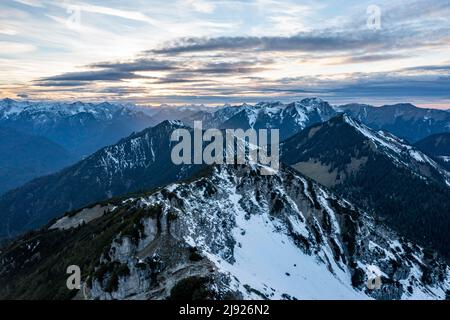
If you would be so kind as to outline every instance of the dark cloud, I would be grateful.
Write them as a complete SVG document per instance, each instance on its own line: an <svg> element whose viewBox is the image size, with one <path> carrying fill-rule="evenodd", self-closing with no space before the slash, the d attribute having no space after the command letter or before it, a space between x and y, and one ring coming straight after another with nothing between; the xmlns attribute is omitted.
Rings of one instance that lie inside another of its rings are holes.
<svg viewBox="0 0 450 320"><path fill-rule="evenodd" d="M120 96L132 94L138 94L142 93L142 89L138 87L115 86L113 86L115 87L109 86L111 87L101 88L97 90L98 93L115 94L118 96Z"/></svg>
<svg viewBox="0 0 450 320"><path fill-rule="evenodd" d="M413 78L411 79L394 79L381 81L371 80L361 83L344 85L330 90L335 96L370 97L401 97L405 98L420 97L424 98L429 97L448 99L450 99L450 82L448 78L438 78L430 80Z"/></svg>
<svg viewBox="0 0 450 320"><path fill-rule="evenodd" d="M261 62L257 61L242 61L238 62L204 63L197 67L192 67L186 66L159 79L156 83L176 83L215 82L213 79L219 75L227 76L252 74L263 71L268 69L261 63L268 63L268 61Z"/></svg>
<svg viewBox="0 0 450 320"><path fill-rule="evenodd" d="M369 54L365 55L357 55L348 57L338 63L346 62L344 63L363 63L380 61L387 60L398 59L402 58L406 58L409 57L403 54Z"/></svg>
<svg viewBox="0 0 450 320"><path fill-rule="evenodd" d="M50 77L39 80L44 83L55 83L63 81L115 81L119 80L136 78L140 78L143 76L138 76L133 73L129 72L124 72L108 69L104 70L87 71L79 72L72 72Z"/></svg>
<svg viewBox="0 0 450 320"><path fill-rule="evenodd" d="M104 69L113 70L119 72L132 72L155 71L164 71L176 69L177 67L175 63L171 61L165 61L153 59L140 58L132 61L124 62L104 62L90 65L89 67L96 69Z"/></svg>
<svg viewBox="0 0 450 320"><path fill-rule="evenodd" d="M149 79L153 77L139 75L135 72L158 71L165 71L174 70L177 68L175 63L168 61L164 61L153 59L138 58L138 59L126 62L104 62L88 65L87 67L94 70L78 72L72 72L40 79L37 81L37 85L42 86L76 86L85 85L84 82L107 81L120 81L128 79L146 78Z"/></svg>
<svg viewBox="0 0 450 320"><path fill-rule="evenodd" d="M338 33L328 32L322 32L320 33L305 33L288 37L228 37L206 38L186 38L162 48L150 51L149 53L170 55L193 52L212 51L233 51L246 50L269 51L296 51L311 52L334 51L341 51L362 48L370 46L380 45L383 38L380 33L372 32L366 32L356 35L345 32Z"/></svg>
<svg viewBox="0 0 450 320"><path fill-rule="evenodd" d="M23 99L27 99L29 96L28 94L24 93L20 93L16 94L16 96Z"/></svg>
<svg viewBox="0 0 450 320"><path fill-rule="evenodd" d="M443 65L430 65L414 67L404 69L404 70L411 71L435 71L433 72L439 71L446 72L450 72L450 64L447 64Z"/></svg>
<svg viewBox="0 0 450 320"><path fill-rule="evenodd" d="M90 71L72 72L40 79L35 82L40 86L70 86L72 87L85 85L88 82L95 82L104 81L109 82L120 81L128 79L154 79L154 83L179 83L188 82L209 81L206 79L197 79L206 76L251 74L265 70L264 63L270 63L270 60L263 60L228 62L222 62L216 63L200 60L196 60L181 62L167 61L141 58L136 60L127 62L104 62L86 66L95 69ZM150 76L145 76L137 74L137 72L148 72L151 71L169 71L167 75L158 78Z"/></svg>
<svg viewBox="0 0 450 320"><path fill-rule="evenodd" d="M65 81L49 80L39 80L35 82L36 87L37 86L46 87L73 87L84 86L88 83L85 81L69 81L63 80Z"/></svg>
<svg viewBox="0 0 450 320"><path fill-rule="evenodd" d="M257 61L252 61L250 62L246 62L224 63L207 63L204 67L190 70L193 73L198 73L211 75L218 74L249 74L263 71L267 69L266 67L262 66L262 63Z"/></svg>
<svg viewBox="0 0 450 320"><path fill-rule="evenodd" d="M290 36L229 36L206 38L193 37L183 38L173 42L168 42L164 46L147 52L148 54L169 56L193 53L209 53L220 54L250 52L289 52L325 54L329 53L346 52L351 57L356 56L376 59L387 54L396 54L386 50L397 50L435 46L447 46L450 36L450 28L448 24L442 23L443 10L448 10L448 3L441 2L435 6L430 6L426 9L427 3L423 1L413 3L412 8L398 7L390 8L383 6L380 30L370 30L366 25L367 16L357 17L357 23L344 24L334 29L305 32ZM427 12L427 19L434 19L439 22L431 24L426 21L422 23L417 17L421 17L423 12Z"/></svg>
<svg viewBox="0 0 450 320"><path fill-rule="evenodd" d="M412 74L407 72L413 70L441 70L443 66L426 66L422 67L401 69L396 72L358 73L346 74L345 79L333 80L323 78L305 77L281 79L278 85L274 84L265 88L270 91L276 91L289 93L306 92L310 92L318 94L325 94L335 97L381 97L392 98L392 97L404 99L421 97L426 98L450 99L450 76L448 71L446 75L422 73Z"/></svg>
<svg viewBox="0 0 450 320"><path fill-rule="evenodd" d="M179 83L184 85L180 87L183 92L190 92L190 95L174 95L145 97L150 102L165 101L169 103L176 102L184 102L219 103L241 101L254 102L272 97L279 99L292 100L306 95L325 96L329 98L344 99L352 98L389 99L394 98L398 100L411 101L415 99L450 99L450 65L431 65L400 69L395 72L361 73L344 74L339 80L328 79L320 76L313 76L290 78L285 78L273 81L262 78L252 77L251 85L240 84L232 85L225 85L218 80L202 78L202 72L196 77L191 78L193 70L172 74L158 79L151 83L166 84ZM96 88L91 86L82 86L87 82L65 81L60 80L55 82L41 83L49 86L49 91L66 91L95 93L112 95L119 98L127 95L143 93L145 89L140 87L112 86ZM219 69L225 66L218 63L208 65L205 69L215 68ZM64 87L74 85L74 88L58 89L58 86Z"/></svg>
<svg viewBox="0 0 450 320"><path fill-rule="evenodd" d="M174 83L172 84L179 83L196 83L211 82L211 80L207 79L195 79L178 77L174 77L168 76L170 77L165 77L161 78L154 82L154 83L159 84L169 84Z"/></svg>

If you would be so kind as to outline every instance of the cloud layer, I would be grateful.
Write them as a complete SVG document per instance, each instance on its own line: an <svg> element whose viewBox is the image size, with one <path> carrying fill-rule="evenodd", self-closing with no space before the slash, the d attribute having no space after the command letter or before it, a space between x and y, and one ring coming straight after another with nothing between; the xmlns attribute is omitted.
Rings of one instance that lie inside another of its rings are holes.
<svg viewBox="0 0 450 320"><path fill-rule="evenodd" d="M165 1L141 1L128 5L118 1L111 1L107 7L96 1L83 1L17 0L0 3L2 23L0 35L3 50L0 54L0 84L1 96L15 96L39 99L121 100L142 103L217 103L268 100L290 100L309 95L320 95L336 101L407 101L444 107L450 100L450 64L449 60L450 27L448 20L450 5L447 1L379 1L381 28L372 28L367 23L369 1L350 1L346 4L268 0L245 1L227 0L214 2L199 0L169 2ZM72 30L66 24L69 15L77 10L80 15L79 28Z"/></svg>

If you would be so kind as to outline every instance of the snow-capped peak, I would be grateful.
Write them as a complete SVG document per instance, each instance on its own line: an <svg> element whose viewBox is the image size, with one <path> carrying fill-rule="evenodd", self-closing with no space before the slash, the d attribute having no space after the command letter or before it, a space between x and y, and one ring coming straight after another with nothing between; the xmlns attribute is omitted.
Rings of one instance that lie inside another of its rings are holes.
<svg viewBox="0 0 450 320"><path fill-rule="evenodd" d="M429 165L438 171L447 185L450 187L450 173L445 170L432 159L416 148L410 145L405 141L387 132L380 130L381 131L376 131L356 120L344 113L338 117L342 117L343 121L351 126L375 144L376 146L390 152L386 153L397 162L409 166L415 163Z"/></svg>
<svg viewBox="0 0 450 320"><path fill-rule="evenodd" d="M88 113L98 119L111 119L113 114L117 112L134 112L133 108L119 104L112 104L108 102L96 103L86 103L78 101L70 103L62 102L41 102L17 101L10 99L4 99L0 101L0 119L4 118L33 117L41 117L44 115L55 117L63 117L76 115L82 113Z"/></svg>

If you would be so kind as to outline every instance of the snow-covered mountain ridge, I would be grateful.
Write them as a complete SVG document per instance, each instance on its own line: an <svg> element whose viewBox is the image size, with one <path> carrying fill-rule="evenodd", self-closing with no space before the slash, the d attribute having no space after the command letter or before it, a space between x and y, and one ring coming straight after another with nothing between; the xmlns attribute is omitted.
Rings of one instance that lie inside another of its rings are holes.
<svg viewBox="0 0 450 320"><path fill-rule="evenodd" d="M420 172L424 170L420 167L423 165L428 165L437 171L441 176L444 182L450 187L450 173L432 159L417 148L409 144L405 141L385 131L380 130L376 131L344 114L343 117L344 121L353 127L366 137L372 141L377 148L380 148L397 163L406 167L412 168L414 172Z"/></svg>
<svg viewBox="0 0 450 320"><path fill-rule="evenodd" d="M401 237L346 201L334 196L331 192L288 168L283 168L275 176L261 176L257 167L223 165L210 168L208 172L187 182L171 184L150 195L127 199L108 207L103 216L81 225L76 223L73 230L52 231L54 237L72 237L91 229L90 243L95 246L111 230L117 230L109 236L106 247L98 250L102 254L87 260L83 252L68 250L72 256L78 257L82 270L92 270L77 297L92 299L163 299L180 295L184 286L195 283L195 294L202 294L201 298L292 299L444 299L450 288L450 269L440 258ZM38 261L26 258L40 252L39 241L45 235L44 231L5 252L0 256L0 277L19 271L12 268L15 256L28 260L23 265L24 271L31 262L34 267L45 264L55 253L41 255ZM369 270L377 270L381 276L381 289L369 290L367 284ZM89 266L82 260L94 264Z"/></svg>
<svg viewBox="0 0 450 320"><path fill-rule="evenodd" d="M20 117L25 115L43 119L43 115L47 114L52 116L61 117L71 116L82 113L88 113L92 115L97 119L110 120L115 112L135 112L132 106L119 104L114 104L106 102L98 103L87 103L78 101L73 103L57 102L41 102L21 101L17 101L10 99L0 100L0 118L4 118L8 119Z"/></svg>
<svg viewBox="0 0 450 320"><path fill-rule="evenodd" d="M155 219L143 221L144 227L136 247L124 245L128 242L123 240L121 245L113 245L109 253L110 260L128 264L131 271L136 257L143 258L142 251L154 257L165 250L154 243L166 237L196 248L213 266L213 287L219 295L232 292L238 296L247 299L267 298L272 299L358 299L377 298L388 299L443 298L450 287L450 269L444 264L436 265L428 275L427 263L440 264L421 249L379 224L347 202L337 198L327 190L286 168L276 176L264 177L257 174L257 168L223 166L214 168L212 174L188 184L173 184L149 197L134 199L128 205L144 208L159 206L161 210L159 229ZM94 282L93 296L104 298L122 298L133 293L121 291L121 286L131 288L126 279L119 281L117 293L105 294L100 282ZM366 288L366 274L370 268L380 268L383 284L381 289L372 291ZM155 230L159 230L163 233L158 236Z"/></svg>

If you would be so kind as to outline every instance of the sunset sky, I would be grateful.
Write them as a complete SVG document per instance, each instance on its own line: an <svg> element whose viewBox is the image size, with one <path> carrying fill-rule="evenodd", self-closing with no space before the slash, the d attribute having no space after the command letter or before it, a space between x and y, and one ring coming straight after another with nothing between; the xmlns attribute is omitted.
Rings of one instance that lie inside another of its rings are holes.
<svg viewBox="0 0 450 320"><path fill-rule="evenodd" d="M290 101L309 96L319 96L334 103L358 101L377 105L396 102L411 102L417 105L450 109L450 1L372 1L337 1L225 0L103 1L1 0L0 5L0 98L43 100L119 101L143 104L219 104L275 100ZM374 24L374 4L380 11L380 26Z"/></svg>

